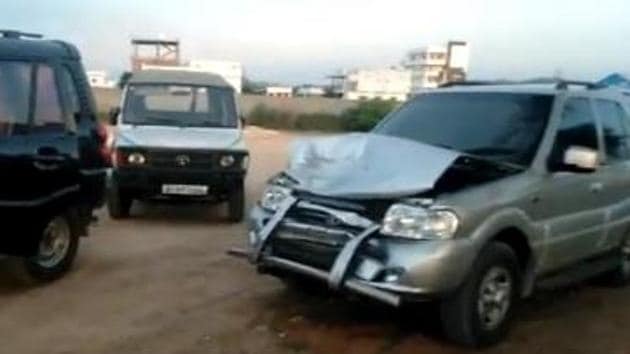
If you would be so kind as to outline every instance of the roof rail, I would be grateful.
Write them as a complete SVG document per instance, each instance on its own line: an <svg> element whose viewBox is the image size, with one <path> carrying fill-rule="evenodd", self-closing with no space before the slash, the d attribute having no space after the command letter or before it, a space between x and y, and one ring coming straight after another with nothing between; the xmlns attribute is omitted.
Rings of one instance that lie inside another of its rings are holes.
<svg viewBox="0 0 630 354"><path fill-rule="evenodd" d="M569 88L567 87L571 85L578 86L583 86L590 90L596 89L600 89L606 87L606 86L591 82L584 81L568 80L558 80L554 83L556 84L556 88L560 90L565 90Z"/></svg>
<svg viewBox="0 0 630 354"><path fill-rule="evenodd" d="M472 86L493 85L497 85L502 84L502 83L490 81L452 81L454 82L449 82L439 85L439 88L444 88L460 86Z"/></svg>
<svg viewBox="0 0 630 354"><path fill-rule="evenodd" d="M18 39L25 38L40 39L44 36L40 34L23 32L15 30L0 30L0 34L3 38Z"/></svg>
<svg viewBox="0 0 630 354"><path fill-rule="evenodd" d="M440 85L439 88L444 88L460 86L472 86L495 85L540 85L538 84L547 85L555 85L555 88L559 90L567 90L569 86L583 86L587 89L591 90L607 88L607 86L591 82L572 80L554 80L550 81L470 81L450 82Z"/></svg>

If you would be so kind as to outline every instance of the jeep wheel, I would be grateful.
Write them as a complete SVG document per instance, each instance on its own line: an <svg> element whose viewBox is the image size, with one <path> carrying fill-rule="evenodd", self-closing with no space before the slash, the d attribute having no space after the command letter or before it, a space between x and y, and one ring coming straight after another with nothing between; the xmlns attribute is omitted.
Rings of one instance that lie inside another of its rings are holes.
<svg viewBox="0 0 630 354"><path fill-rule="evenodd" d="M228 200L228 218L230 222L234 223L238 223L242 221L244 216L245 202L245 194L244 187L242 181L231 193Z"/></svg>
<svg viewBox="0 0 630 354"><path fill-rule="evenodd" d="M120 219L129 217L132 205L133 199L123 193L118 187L113 187L108 190L107 203L109 214L112 219Z"/></svg>
<svg viewBox="0 0 630 354"><path fill-rule="evenodd" d="M24 267L30 278L40 281L50 281L59 278L69 270L73 263L78 249L79 241L79 235L73 225L70 214L54 217L45 227L38 245L38 252L36 256L24 260Z"/></svg>
<svg viewBox="0 0 630 354"><path fill-rule="evenodd" d="M448 338L460 344L476 347L492 345L503 339L508 331L514 305L518 298L520 279L520 273L516 256L510 247L501 243L490 243L480 254L468 278L461 287L453 295L442 302L440 310L443 327Z"/></svg>
<svg viewBox="0 0 630 354"><path fill-rule="evenodd" d="M630 284L630 236L622 244L622 245L619 249L619 264L615 270L608 274L606 278L607 282L614 286L624 286Z"/></svg>

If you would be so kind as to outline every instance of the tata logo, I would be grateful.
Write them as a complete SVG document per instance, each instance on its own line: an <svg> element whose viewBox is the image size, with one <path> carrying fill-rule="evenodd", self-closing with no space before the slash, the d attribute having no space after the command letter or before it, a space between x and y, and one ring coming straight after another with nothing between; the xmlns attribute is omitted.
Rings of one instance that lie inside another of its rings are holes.
<svg viewBox="0 0 630 354"><path fill-rule="evenodd" d="M178 166L183 167L188 166L191 162L191 160L189 156L187 155L179 155L175 157L175 161Z"/></svg>

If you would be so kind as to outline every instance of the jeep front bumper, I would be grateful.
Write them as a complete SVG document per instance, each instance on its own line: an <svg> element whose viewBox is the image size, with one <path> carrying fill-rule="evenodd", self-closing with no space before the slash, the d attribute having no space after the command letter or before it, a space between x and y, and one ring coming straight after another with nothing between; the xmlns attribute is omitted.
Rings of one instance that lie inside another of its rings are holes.
<svg viewBox="0 0 630 354"><path fill-rule="evenodd" d="M295 198L290 196L282 205L276 213L272 214L257 206L252 211L249 222L249 250L230 250L230 255L245 256L263 272L271 270L294 273L326 282L331 289L343 290L362 295L393 306L397 306L406 301L420 301L439 297L455 289L463 280L474 259L474 248L471 242L466 239L458 239L443 241L427 241L407 240L381 236L379 232L380 225L375 223L345 242L335 254L331 267L320 267L310 264L308 254L300 258L283 256L275 253L271 245L275 238L283 237L279 230L290 224L285 217L291 208L295 207L300 202ZM381 256L376 258L365 249L376 249Z"/></svg>

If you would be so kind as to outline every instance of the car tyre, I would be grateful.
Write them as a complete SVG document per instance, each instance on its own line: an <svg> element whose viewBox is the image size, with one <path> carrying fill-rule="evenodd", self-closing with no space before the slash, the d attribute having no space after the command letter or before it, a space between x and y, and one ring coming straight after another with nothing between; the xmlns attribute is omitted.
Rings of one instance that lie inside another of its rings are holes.
<svg viewBox="0 0 630 354"><path fill-rule="evenodd" d="M67 213L52 218L44 227L37 248L37 255L22 260L23 269L26 273L27 279L42 282L52 281L61 277L71 268L76 256L78 250L80 234L77 226L77 217L71 213Z"/></svg>
<svg viewBox="0 0 630 354"><path fill-rule="evenodd" d="M459 344L472 347L483 347L495 344L503 339L508 332L514 307L519 297L521 277L517 258L514 252L508 245L497 242L493 242L486 246L477 259L469 276L456 292L441 302L440 307L440 314L445 335L451 340Z"/></svg>
<svg viewBox="0 0 630 354"><path fill-rule="evenodd" d="M228 201L228 218L231 223L238 223L242 221L244 217L245 203L245 190L244 186L241 181L236 188L231 192Z"/></svg>
<svg viewBox="0 0 630 354"><path fill-rule="evenodd" d="M120 189L116 187L109 188L107 199L107 203L109 214L112 219L121 219L126 218L130 216L130 211L132 206L133 200L132 198L124 194Z"/></svg>
<svg viewBox="0 0 630 354"><path fill-rule="evenodd" d="M621 287L630 284L630 237L627 237L624 241L621 246L618 250L619 264L614 270L606 275L605 279L607 284L617 287Z"/></svg>

